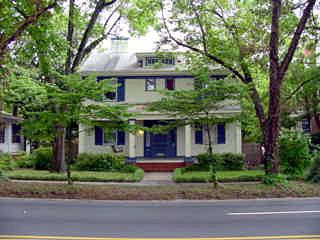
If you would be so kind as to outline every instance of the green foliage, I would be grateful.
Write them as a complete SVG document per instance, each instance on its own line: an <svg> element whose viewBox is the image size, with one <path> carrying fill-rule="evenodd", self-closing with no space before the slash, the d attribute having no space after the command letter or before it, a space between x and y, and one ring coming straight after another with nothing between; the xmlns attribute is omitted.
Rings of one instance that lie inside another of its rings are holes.
<svg viewBox="0 0 320 240"><path fill-rule="evenodd" d="M135 172L104 172L82 171L72 171L71 177L73 181L99 182L136 182L141 181L144 175L144 171L139 168L135 168ZM9 171L5 173L9 179L26 180L33 180L54 181L64 181L68 179L65 173L54 173L44 170L17 169L19 170Z"/></svg>
<svg viewBox="0 0 320 240"><path fill-rule="evenodd" d="M219 179L219 182L237 182L256 181L260 181L264 175L263 171L259 170L243 170L241 171L217 171L216 177ZM211 182L212 180L211 175L209 170L205 171L206 170L193 170L189 171L188 168L176 168L173 174L173 180L176 182Z"/></svg>
<svg viewBox="0 0 320 240"><path fill-rule="evenodd" d="M15 160L15 162L19 168L34 168L35 166L34 158L29 154L24 154L20 156Z"/></svg>
<svg viewBox="0 0 320 240"><path fill-rule="evenodd" d="M13 159L11 155L7 153L0 153L0 170L13 170L16 166Z"/></svg>
<svg viewBox="0 0 320 240"><path fill-rule="evenodd" d="M286 176L279 174L277 175L264 175L262 178L262 183L266 184L267 185L283 185L288 183L288 181L286 177Z"/></svg>
<svg viewBox="0 0 320 240"><path fill-rule="evenodd" d="M86 153L82 153L78 155L74 168L75 170L86 171L123 171L127 170L131 172L133 168L130 167L125 165L124 160L124 156L120 155L116 155L104 153L100 154Z"/></svg>
<svg viewBox="0 0 320 240"><path fill-rule="evenodd" d="M37 149L36 149L31 153L29 162L30 161L33 162L35 170L50 170L52 165L52 160L53 156L52 149L48 147L42 147Z"/></svg>
<svg viewBox="0 0 320 240"><path fill-rule="evenodd" d="M310 165L311 161L311 156L309 150L309 139L306 135L299 131L294 130L290 130L284 129L281 133L280 140L279 138L280 151L279 153L281 161L281 166L283 173L290 175L297 176L301 176L306 168Z"/></svg>
<svg viewBox="0 0 320 240"><path fill-rule="evenodd" d="M242 154L230 153L226 153L222 154L222 156L223 161L222 164L223 169L228 170L242 170L244 167L244 157Z"/></svg>
<svg viewBox="0 0 320 240"><path fill-rule="evenodd" d="M189 167L187 167L187 170L207 170L211 167L208 167L213 163L215 163L217 171L218 170L242 170L244 167L244 157L242 154L228 153L213 153L215 154L203 153L205 154L200 154L197 156L198 164L193 165Z"/></svg>
<svg viewBox="0 0 320 240"><path fill-rule="evenodd" d="M318 183L320 183L320 153L318 150L314 155L314 161L309 173L307 177L307 180L311 182Z"/></svg>

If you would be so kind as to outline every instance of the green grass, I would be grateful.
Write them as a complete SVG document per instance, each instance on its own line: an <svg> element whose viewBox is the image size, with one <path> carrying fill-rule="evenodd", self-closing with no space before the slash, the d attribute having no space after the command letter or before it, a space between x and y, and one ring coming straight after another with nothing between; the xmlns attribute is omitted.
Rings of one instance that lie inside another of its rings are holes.
<svg viewBox="0 0 320 240"><path fill-rule="evenodd" d="M223 182L235 182L256 181L260 181L264 175L264 172L261 170L242 170L240 171L218 171L217 174L218 181ZM180 168L177 168L173 174L173 180L176 182L208 182L210 177L208 171L188 171L184 172L184 170Z"/></svg>
<svg viewBox="0 0 320 240"><path fill-rule="evenodd" d="M72 181L105 182L136 182L140 181L143 177L144 173L142 169L137 169L134 173L111 172L102 172L80 171L72 171ZM48 171L44 170L17 169L12 171L4 171L4 175L10 179L21 180L38 180L59 181L64 181L67 179L66 174L60 173L52 173Z"/></svg>

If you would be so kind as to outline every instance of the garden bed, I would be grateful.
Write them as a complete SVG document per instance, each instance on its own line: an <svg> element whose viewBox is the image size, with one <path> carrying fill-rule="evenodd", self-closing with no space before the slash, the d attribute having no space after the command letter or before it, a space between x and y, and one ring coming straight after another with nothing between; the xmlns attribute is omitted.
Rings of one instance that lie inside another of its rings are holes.
<svg viewBox="0 0 320 240"><path fill-rule="evenodd" d="M136 169L134 173L116 172L104 172L82 171L72 171L71 175L73 181L99 182L137 182L142 180L144 173L142 169ZM21 180L37 180L58 181L62 181L67 180L66 174L62 173L52 173L48 171L44 170L16 169L18 170L6 171L5 170L4 175L10 179Z"/></svg>
<svg viewBox="0 0 320 240"><path fill-rule="evenodd" d="M217 199L245 199L268 198L295 197L320 197L320 184L311 184L299 181L291 181L284 185L271 186L269 185L244 183L224 184L215 189L211 183L201 184L184 184L168 185L146 186L103 185L93 185L79 184L69 185L62 183L30 183L12 182L0 182L0 197L42 198L63 199L84 199L107 200L165 200L188 199L198 200Z"/></svg>
<svg viewBox="0 0 320 240"><path fill-rule="evenodd" d="M264 172L261 170L242 170L240 171L218 171L217 173L217 177L219 182L239 182L256 181L260 181L264 175ZM202 183L209 182L210 177L210 173L207 171L186 171L182 168L179 168L174 171L173 176L173 180L176 182L198 182Z"/></svg>

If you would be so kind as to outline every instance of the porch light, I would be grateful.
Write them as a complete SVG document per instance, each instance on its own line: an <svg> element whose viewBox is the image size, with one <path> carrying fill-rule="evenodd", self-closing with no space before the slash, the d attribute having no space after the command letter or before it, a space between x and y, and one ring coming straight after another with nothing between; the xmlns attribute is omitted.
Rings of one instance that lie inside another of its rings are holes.
<svg viewBox="0 0 320 240"><path fill-rule="evenodd" d="M144 131L140 129L140 131L139 129L137 133L139 134L137 135L143 135L144 133Z"/></svg>

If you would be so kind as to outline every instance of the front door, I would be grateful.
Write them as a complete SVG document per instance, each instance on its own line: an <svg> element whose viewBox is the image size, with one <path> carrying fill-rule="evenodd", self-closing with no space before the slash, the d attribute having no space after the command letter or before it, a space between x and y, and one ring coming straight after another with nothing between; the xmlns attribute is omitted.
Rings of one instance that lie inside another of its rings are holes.
<svg viewBox="0 0 320 240"><path fill-rule="evenodd" d="M145 132L144 139L144 156L147 157L175 157L176 155L176 129L173 129L169 131L170 132L160 134L156 133ZM145 121L144 125L148 127L152 127L152 125L159 124L164 124L157 121Z"/></svg>

